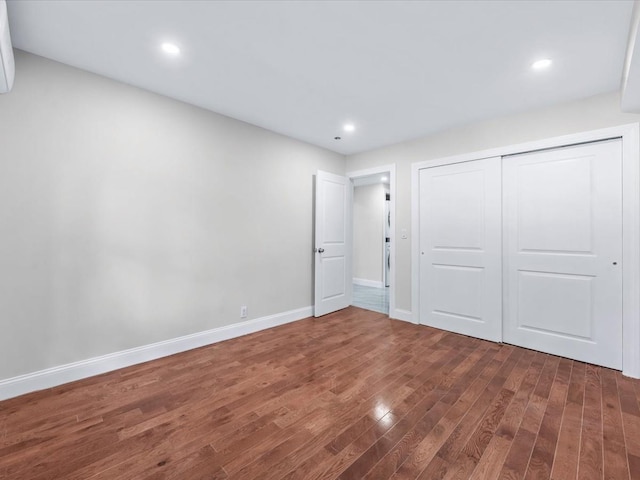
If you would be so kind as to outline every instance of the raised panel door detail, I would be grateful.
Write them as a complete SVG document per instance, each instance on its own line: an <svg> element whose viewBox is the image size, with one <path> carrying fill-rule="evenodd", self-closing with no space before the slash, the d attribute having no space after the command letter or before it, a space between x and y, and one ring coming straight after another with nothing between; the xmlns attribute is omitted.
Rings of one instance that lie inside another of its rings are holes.
<svg viewBox="0 0 640 480"><path fill-rule="evenodd" d="M576 339L592 341L593 307L592 302L594 276L572 275L552 273L520 271L519 276L518 294L519 328L534 330L541 333L564 336Z"/></svg>
<svg viewBox="0 0 640 480"><path fill-rule="evenodd" d="M325 204L323 210L323 243L340 244L344 243L346 231L344 226L346 213L346 190L347 186L343 183L339 183L326 180L323 185L324 191L324 200Z"/></svg>
<svg viewBox="0 0 640 480"><path fill-rule="evenodd" d="M481 250L483 246L484 222L483 202L477 200L484 198L484 171L472 171L449 174L444 173L431 177L428 187L432 190L431 197L434 205L430 208L432 225L433 245L434 249L468 249Z"/></svg>
<svg viewBox="0 0 640 480"><path fill-rule="evenodd" d="M324 271L323 278L322 299L327 300L344 294L346 285L345 284L345 279L346 269L344 257L336 257L332 258L327 258L323 259L323 267Z"/></svg>
<svg viewBox="0 0 640 480"><path fill-rule="evenodd" d="M518 191L517 195L518 225L518 244L520 251L537 251L577 253L590 253L592 248L592 211L591 198L594 187L592 180L592 156L562 159L555 161L522 164L517 167Z"/></svg>
<svg viewBox="0 0 640 480"><path fill-rule="evenodd" d="M433 265L432 275L433 289L432 310L435 315L447 315L452 317L484 323L483 315L484 291L484 268L476 267L466 267L454 265Z"/></svg>

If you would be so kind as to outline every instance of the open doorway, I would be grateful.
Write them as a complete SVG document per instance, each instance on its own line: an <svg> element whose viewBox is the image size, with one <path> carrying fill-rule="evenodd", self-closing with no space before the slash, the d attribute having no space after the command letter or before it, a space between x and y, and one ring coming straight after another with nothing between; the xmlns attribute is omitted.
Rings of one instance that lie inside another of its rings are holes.
<svg viewBox="0 0 640 480"><path fill-rule="evenodd" d="M395 221L394 217L395 193L395 166L383 166L347 174L353 184L353 287L353 296L352 305L393 316L395 301L395 288L394 276L395 268L393 234Z"/></svg>

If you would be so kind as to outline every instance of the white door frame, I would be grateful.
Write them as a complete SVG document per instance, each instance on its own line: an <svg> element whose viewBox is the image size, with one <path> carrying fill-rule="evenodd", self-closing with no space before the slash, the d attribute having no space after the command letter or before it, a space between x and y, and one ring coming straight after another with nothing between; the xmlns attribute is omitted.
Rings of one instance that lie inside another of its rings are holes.
<svg viewBox="0 0 640 480"><path fill-rule="evenodd" d="M390 231L390 257L391 261L389 295L389 317L396 319L406 320L405 316L398 314L396 310L396 260L395 262L396 242L395 228L396 222L396 164L388 164L361 170L347 172L345 175L353 181L356 178L385 173L389 173L390 199L391 224Z"/></svg>
<svg viewBox="0 0 640 480"><path fill-rule="evenodd" d="M529 142L414 163L411 167L411 179L412 201L411 205L412 227L412 314L415 322L420 318L419 231L419 171L424 168L463 162L498 156L504 156L615 138L622 138L623 246L623 287L623 375L640 379L640 124L634 123Z"/></svg>

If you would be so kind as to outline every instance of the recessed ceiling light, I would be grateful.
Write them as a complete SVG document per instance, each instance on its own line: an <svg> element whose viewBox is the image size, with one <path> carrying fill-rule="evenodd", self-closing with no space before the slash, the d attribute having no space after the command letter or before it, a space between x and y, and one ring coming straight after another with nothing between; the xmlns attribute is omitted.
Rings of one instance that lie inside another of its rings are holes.
<svg viewBox="0 0 640 480"><path fill-rule="evenodd" d="M172 43L167 42L163 42L161 46L162 51L169 55L174 56L178 55L180 52L180 48L176 45Z"/></svg>
<svg viewBox="0 0 640 480"><path fill-rule="evenodd" d="M384 182L388 180L388 177L384 176L382 178L381 176L381 181Z"/></svg>
<svg viewBox="0 0 640 480"><path fill-rule="evenodd" d="M535 70L540 70L548 68L552 64L552 60L551 59L545 58L546 59L541 59L536 61L532 63L531 68Z"/></svg>
<svg viewBox="0 0 640 480"><path fill-rule="evenodd" d="M352 132L355 130L355 126L353 124L349 123L343 126L343 130L346 132Z"/></svg>

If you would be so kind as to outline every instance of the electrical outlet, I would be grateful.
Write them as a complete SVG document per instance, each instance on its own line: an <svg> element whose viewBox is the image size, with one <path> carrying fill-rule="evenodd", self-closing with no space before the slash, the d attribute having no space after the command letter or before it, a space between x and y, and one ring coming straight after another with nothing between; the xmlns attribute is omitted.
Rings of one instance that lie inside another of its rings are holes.
<svg viewBox="0 0 640 480"><path fill-rule="evenodd" d="M240 318L246 318L248 314L247 307L248 306L241 306L240 309Z"/></svg>

